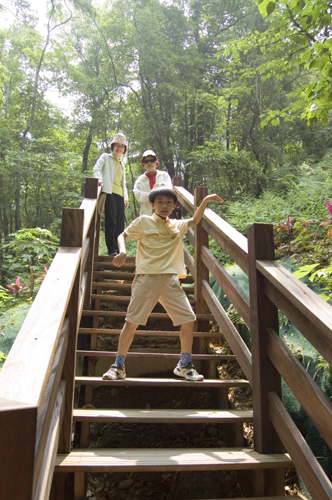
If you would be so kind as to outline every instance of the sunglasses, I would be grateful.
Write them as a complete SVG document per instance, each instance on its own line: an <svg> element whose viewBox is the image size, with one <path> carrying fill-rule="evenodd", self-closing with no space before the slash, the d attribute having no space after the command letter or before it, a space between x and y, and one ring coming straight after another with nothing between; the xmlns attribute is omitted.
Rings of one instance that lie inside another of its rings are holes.
<svg viewBox="0 0 332 500"><path fill-rule="evenodd" d="M145 164L149 163L153 163L157 161L156 158L154 159L143 159L143 163Z"/></svg>

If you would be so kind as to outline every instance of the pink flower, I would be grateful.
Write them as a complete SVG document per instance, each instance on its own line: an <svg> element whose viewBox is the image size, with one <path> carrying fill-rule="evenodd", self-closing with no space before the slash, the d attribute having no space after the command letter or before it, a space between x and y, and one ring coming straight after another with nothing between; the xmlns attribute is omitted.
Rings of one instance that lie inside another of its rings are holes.
<svg viewBox="0 0 332 500"><path fill-rule="evenodd" d="M332 215L332 206L331 204L327 199L325 203L328 210L331 215Z"/></svg>

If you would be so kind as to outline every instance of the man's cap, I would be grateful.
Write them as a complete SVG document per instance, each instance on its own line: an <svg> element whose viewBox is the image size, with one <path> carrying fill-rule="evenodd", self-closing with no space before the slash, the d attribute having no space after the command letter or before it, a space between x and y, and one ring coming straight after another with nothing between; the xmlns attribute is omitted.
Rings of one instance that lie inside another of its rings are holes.
<svg viewBox="0 0 332 500"><path fill-rule="evenodd" d="M149 156L152 156L156 158L157 160L157 156L156 153L152 150L151 149L144 151L144 152L141 158L141 162L145 157Z"/></svg>
<svg viewBox="0 0 332 500"><path fill-rule="evenodd" d="M128 144L126 138L124 134L119 132L115 134L110 144L111 145L115 143L117 143L125 145L125 147L128 147Z"/></svg>

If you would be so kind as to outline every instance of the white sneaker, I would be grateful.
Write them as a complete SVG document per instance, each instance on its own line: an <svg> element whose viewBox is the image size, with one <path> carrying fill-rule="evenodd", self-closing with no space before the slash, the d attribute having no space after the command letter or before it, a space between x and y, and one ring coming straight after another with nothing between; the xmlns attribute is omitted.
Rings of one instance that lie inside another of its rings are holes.
<svg viewBox="0 0 332 500"><path fill-rule="evenodd" d="M200 381L204 379L204 376L200 374L194 369L193 365L190 361L187 365L181 366L179 362L173 371L174 374L180 377L190 381Z"/></svg>
<svg viewBox="0 0 332 500"><path fill-rule="evenodd" d="M113 364L106 373L103 374L102 379L105 380L111 380L124 379L126 378L126 374L124 366Z"/></svg>

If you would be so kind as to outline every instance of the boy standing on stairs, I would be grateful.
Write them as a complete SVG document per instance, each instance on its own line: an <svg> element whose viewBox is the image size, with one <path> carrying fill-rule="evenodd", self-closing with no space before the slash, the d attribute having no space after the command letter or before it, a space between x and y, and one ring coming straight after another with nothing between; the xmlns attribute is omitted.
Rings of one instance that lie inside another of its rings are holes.
<svg viewBox="0 0 332 500"><path fill-rule="evenodd" d="M192 218L184 220L170 220L169 216L172 212L177 202L176 192L169 186L160 186L150 191L149 200L154 212L151 216L143 215L134 220L118 237L119 254L114 257L113 262L115 266L122 266L126 259L126 239L138 240L138 246L136 260L136 276L133 283L131 299L127 311L126 321L120 335L117 354L115 362L103 376L103 380L125 379L126 375L124 366L126 356L134 337L135 332L139 324L145 325L151 312L158 301L163 305L173 322L174 326L182 325L180 331L181 353L180 360L174 370L174 374L187 380L198 381L205 378L195 370L191 361L194 322L196 318L188 299L180 284L179 279L186 276L182 244L182 238L187 232L189 228L199 223L209 202L224 202L217 194L208 195L204 198Z"/></svg>

